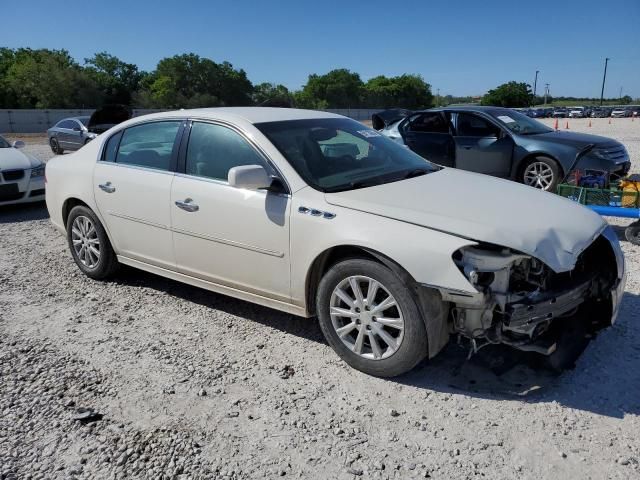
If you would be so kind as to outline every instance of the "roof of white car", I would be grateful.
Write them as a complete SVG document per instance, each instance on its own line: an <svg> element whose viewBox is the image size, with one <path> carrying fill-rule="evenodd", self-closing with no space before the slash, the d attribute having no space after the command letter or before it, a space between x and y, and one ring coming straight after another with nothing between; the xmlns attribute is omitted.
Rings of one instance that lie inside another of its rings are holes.
<svg viewBox="0 0 640 480"><path fill-rule="evenodd" d="M339 115L322 111L287 108L263 107L221 107L217 108L206 108L183 110L171 113L203 118L220 119L225 119L242 118L251 123L258 123L279 121L309 119L328 118L343 118Z"/></svg>

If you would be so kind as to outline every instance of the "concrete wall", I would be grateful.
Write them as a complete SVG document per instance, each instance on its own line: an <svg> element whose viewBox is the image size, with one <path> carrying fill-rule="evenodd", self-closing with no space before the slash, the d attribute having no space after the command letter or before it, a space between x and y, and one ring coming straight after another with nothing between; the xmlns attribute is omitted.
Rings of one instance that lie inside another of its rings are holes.
<svg viewBox="0 0 640 480"><path fill-rule="evenodd" d="M0 133L43 133L60 120L67 117L80 116L90 116L95 109L16 109L12 110L0 109ZM358 120L369 120L373 114L381 109L330 109L326 111L343 115ZM134 116L138 116L158 112L163 110L143 109L133 109Z"/></svg>

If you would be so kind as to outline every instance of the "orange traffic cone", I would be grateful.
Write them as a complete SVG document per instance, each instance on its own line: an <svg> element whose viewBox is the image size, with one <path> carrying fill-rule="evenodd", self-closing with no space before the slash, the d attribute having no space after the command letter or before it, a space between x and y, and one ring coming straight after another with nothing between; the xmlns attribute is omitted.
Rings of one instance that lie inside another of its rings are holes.
<svg viewBox="0 0 640 480"><path fill-rule="evenodd" d="M590 119L589 122L588 127L592 127L592 123Z"/></svg>
<svg viewBox="0 0 640 480"><path fill-rule="evenodd" d="M556 117L554 125L554 129L557 130L558 130L559 126L558 125L558 118Z"/></svg>
<svg viewBox="0 0 640 480"><path fill-rule="evenodd" d="M569 123L567 120L565 127L565 129L569 129Z"/></svg>

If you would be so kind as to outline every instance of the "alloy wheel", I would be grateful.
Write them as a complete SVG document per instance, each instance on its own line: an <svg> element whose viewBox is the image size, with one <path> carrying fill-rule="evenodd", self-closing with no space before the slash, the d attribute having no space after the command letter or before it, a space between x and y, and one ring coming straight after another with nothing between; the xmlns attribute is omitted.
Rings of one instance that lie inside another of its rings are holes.
<svg viewBox="0 0 640 480"><path fill-rule="evenodd" d="M339 283L333 291L330 301L330 314L332 325L341 341L354 353L364 358L376 360L388 358L398 350L403 341L405 325L404 319L397 301L384 285L372 278L364 276L350 276Z"/></svg>
<svg viewBox="0 0 640 480"><path fill-rule="evenodd" d="M101 254L100 243L97 232L92 220L86 216L80 215L73 220L71 233L73 248L79 261L85 266L89 268L94 268L99 264Z"/></svg>
<svg viewBox="0 0 640 480"><path fill-rule="evenodd" d="M544 162L533 162L525 168L524 175L524 183L529 186L544 190L548 190L553 183L554 179L554 172L548 164Z"/></svg>

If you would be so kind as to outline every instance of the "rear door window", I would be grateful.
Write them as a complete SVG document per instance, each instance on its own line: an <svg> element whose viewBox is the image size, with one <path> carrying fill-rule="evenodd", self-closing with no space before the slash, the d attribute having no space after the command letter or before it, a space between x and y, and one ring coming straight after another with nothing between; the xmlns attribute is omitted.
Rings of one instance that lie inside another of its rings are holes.
<svg viewBox="0 0 640 480"><path fill-rule="evenodd" d="M126 129L122 135L115 159L116 163L170 171L171 165L172 153L181 122L177 121L165 121L149 123L135 126ZM107 145L107 156L110 147L110 143L117 135L110 139Z"/></svg>
<svg viewBox="0 0 640 480"><path fill-rule="evenodd" d="M500 133L500 129L489 121L476 115L467 113L458 113L456 120L456 128L458 136L473 137L499 137Z"/></svg>
<svg viewBox="0 0 640 480"><path fill-rule="evenodd" d="M442 114L438 112L427 112L411 118L408 125L408 130L412 132L431 133L440 133L449 134L449 127Z"/></svg>

